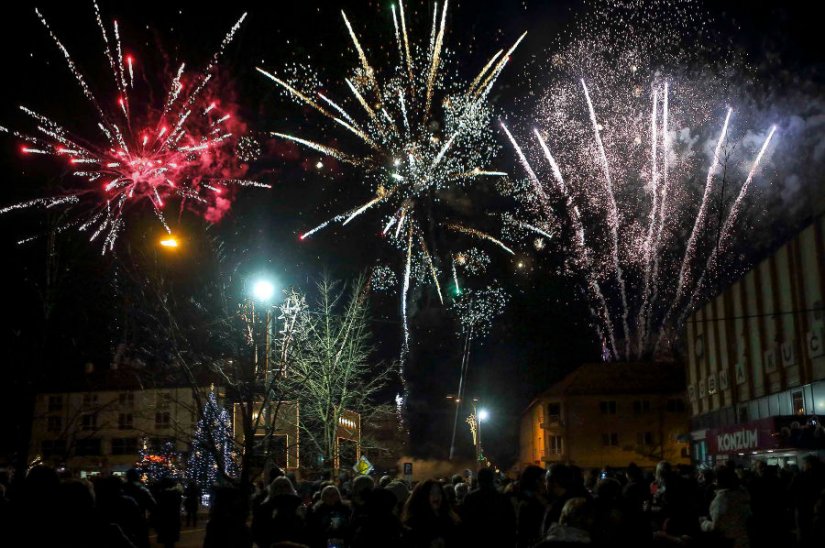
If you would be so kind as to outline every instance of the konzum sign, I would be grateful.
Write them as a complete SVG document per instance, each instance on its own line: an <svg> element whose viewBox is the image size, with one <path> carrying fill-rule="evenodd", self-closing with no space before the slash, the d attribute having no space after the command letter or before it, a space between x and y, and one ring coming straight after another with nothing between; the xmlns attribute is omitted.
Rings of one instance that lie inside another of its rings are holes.
<svg viewBox="0 0 825 548"><path fill-rule="evenodd" d="M776 425L774 419L768 418L739 425L723 428L709 430L706 435L710 454L724 454L776 448L777 440L774 435Z"/></svg>

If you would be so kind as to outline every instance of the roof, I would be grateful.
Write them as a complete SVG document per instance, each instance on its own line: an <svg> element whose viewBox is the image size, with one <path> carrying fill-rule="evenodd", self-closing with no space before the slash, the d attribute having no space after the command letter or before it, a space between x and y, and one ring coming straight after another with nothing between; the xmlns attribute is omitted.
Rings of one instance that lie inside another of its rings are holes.
<svg viewBox="0 0 825 548"><path fill-rule="evenodd" d="M686 389L685 372L684 367L677 363L592 363L582 365L551 386L539 397L562 397L580 395L595 395L670 394L682 392Z"/></svg>

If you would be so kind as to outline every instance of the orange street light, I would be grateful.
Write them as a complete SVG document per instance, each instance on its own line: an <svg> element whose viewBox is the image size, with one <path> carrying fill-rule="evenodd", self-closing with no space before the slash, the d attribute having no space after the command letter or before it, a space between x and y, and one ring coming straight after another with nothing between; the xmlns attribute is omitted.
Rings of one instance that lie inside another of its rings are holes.
<svg viewBox="0 0 825 548"><path fill-rule="evenodd" d="M178 240L174 236L170 235L169 236L159 241L159 244L163 247L171 249L178 248L180 244Z"/></svg>

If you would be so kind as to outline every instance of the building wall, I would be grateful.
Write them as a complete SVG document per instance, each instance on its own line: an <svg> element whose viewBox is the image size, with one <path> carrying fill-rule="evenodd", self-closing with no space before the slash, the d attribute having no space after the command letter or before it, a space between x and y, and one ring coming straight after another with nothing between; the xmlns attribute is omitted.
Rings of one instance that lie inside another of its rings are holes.
<svg viewBox="0 0 825 548"><path fill-rule="evenodd" d="M685 436L688 430L688 411L682 394L668 395L649 395L567 396L556 398L542 398L536 401L522 418L522 463L548 465L554 462L565 462L585 468L609 466L614 467L626 467L631 461L643 467L652 467L663 458L677 464L689 462L688 445ZM551 420L548 410L551 403L560 405L560 421ZM553 437L561 438L561 446L553 444ZM606 405L607 414L602 412L603 401ZM638 401L638 409L633 403ZM615 408L615 414L609 411ZM672 407L668 408L669 399Z"/></svg>
<svg viewBox="0 0 825 548"><path fill-rule="evenodd" d="M45 462L57 464L64 463L74 472L122 471L134 465L138 457L138 451L117 455L115 448L120 440L135 440L135 447L140 450L144 439L175 438L178 451L187 452L194 431L196 412L191 388L169 388L165 389L42 393L37 396L32 431L31 454L41 456ZM100 443L99 454L82 455L84 444ZM120 423L120 415L131 416L131 425ZM163 416L159 420L157 414L169 415L168 424ZM93 423L86 419L87 416L94 416Z"/></svg>
<svg viewBox="0 0 825 548"><path fill-rule="evenodd" d="M688 392L694 418L729 408L734 420L750 420L758 417L741 410L755 400L764 402L765 410L758 410L757 415L764 417L773 398L777 413L788 413L790 405L781 404L796 387L806 392L804 414L825 413L825 398L814 399L811 384L825 379L825 314L822 309L825 292L825 246L823 240L825 217L819 217L813 224L723 292L689 317L686 327L688 358Z"/></svg>
<svg viewBox="0 0 825 548"><path fill-rule="evenodd" d="M546 409L546 405L539 402L533 404L522 416L520 426L520 462L525 465L532 464L543 466L546 453L545 440L545 436L542 426L544 419L543 409Z"/></svg>

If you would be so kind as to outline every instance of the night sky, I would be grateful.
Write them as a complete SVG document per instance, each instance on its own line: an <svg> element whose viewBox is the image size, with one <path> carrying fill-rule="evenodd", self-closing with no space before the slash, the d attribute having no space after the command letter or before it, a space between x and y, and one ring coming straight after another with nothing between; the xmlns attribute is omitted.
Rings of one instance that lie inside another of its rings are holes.
<svg viewBox="0 0 825 548"><path fill-rule="evenodd" d="M382 41L393 46L389 2L230 2L207 8L173 0L165 2L100 2L104 20L119 19L124 44L131 45L139 63L165 70L184 59L202 65L235 20L246 10L250 15L222 60L218 80L224 98L231 101L254 134L306 127L306 118L253 69L257 65L275 69L309 54L327 81L340 81L355 57L338 11L344 7L368 49ZM31 365L46 357L46 377L51 381L79 376L86 361L105 367L122 336L119 321L124 312L117 290L123 253L102 256L80 236L69 232L58 237L59 277L54 309L44 311L45 240L18 247L15 242L40 230L60 213L31 209L0 216L0 248L6 304L0 327L4 352L0 440L18 426L11 413L20 384L30 382ZM272 190L244 189L223 221L211 227L185 213L180 220L185 238L195 241L207 234L221 238L239 273L267 270L284 286L308 287L324 273L348 280L381 259L400 270L400 258L374 236L374 219L342 229L332 228L303 243L297 235L370 193L357 185L356 173L330 166L331 173L320 174L313 168L320 155L262 138L264 154L248 174L272 185ZM523 255L514 258L494 254L490 277L502 282L511 295L510 305L490 336L472 347L467 394L479 397L491 411L491 421L484 426L485 447L496 462L511 464L517 452L518 418L532 397L577 364L599 359L600 347L588 323L587 309L573 280L553 276L553 259ZM452 1L446 37L470 78L493 52L512 43L525 29L530 33L501 78L494 99L497 111L507 113L530 88L520 74L553 47L558 35L583 7L579 1ZM0 126L24 129L33 127L16 108L22 102L83 133L93 134L94 114L80 93L56 47L34 14L34 4L18 2L4 8ZM453 407L444 397L457 389L461 348L453 320L428 289L411 293L413 345L406 369L409 389L408 414L413 454L444 459L448 451ZM786 83L788 73L820 86L822 82L821 30L805 2L784 2L775 7L755 10L752 3L724 1L708 6L720 26L731 31L732 45L746 52L759 77ZM42 2L37 4L95 88L111 89L101 43L90 2ZM57 164L21 157L17 140L0 134L1 206L43 195L62 180ZM390 362L397 358L401 340L398 294L376 293L372 298L376 361ZM136 222L118 246L150 247L159 234L157 224ZM420 36L431 20L432 5L408 0L408 21ZM173 259L181 271L204 269L203 258L186 252ZM780 229L748 259L754 260L789 235ZM811 213L796 212L776 225L790 230ZM50 348L41 349L44 313L50 314ZM469 431L462 425L459 449L471 454ZM510 168L513 157L507 149L498 156L497 167ZM497 205L483 193L476 209ZM396 384L385 392L389 400L399 388ZM770 100L782 99L781 88Z"/></svg>

